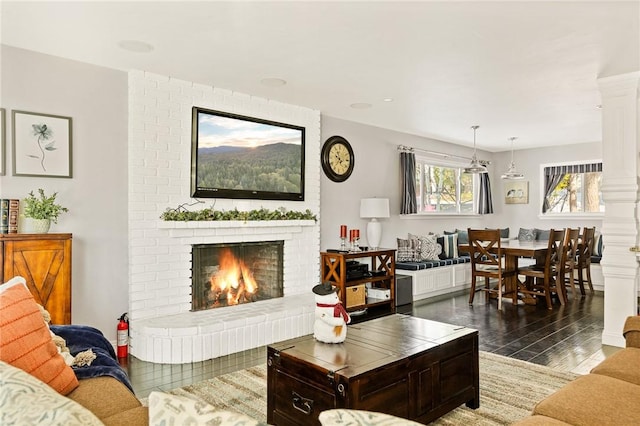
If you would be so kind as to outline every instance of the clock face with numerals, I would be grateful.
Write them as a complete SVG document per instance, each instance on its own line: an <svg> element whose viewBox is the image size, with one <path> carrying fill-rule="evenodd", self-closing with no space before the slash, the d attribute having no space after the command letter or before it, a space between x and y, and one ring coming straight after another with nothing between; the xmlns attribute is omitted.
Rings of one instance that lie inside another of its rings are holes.
<svg viewBox="0 0 640 426"><path fill-rule="evenodd" d="M328 178L335 182L344 182L351 174L354 167L354 153L352 148L347 140L340 136L333 136L328 138L323 147L321 154L321 160L323 169Z"/></svg>

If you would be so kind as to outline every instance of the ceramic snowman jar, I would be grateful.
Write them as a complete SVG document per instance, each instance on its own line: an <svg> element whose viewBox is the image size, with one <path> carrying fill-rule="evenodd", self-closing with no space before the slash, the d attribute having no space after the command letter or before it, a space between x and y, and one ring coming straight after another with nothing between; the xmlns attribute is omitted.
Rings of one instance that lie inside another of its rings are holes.
<svg viewBox="0 0 640 426"><path fill-rule="evenodd" d="M312 290L315 295L315 299L316 305L315 309L314 338L319 341L327 343L340 343L344 341L346 337L347 329L346 324L350 323L351 319L340 301L337 292L339 289L328 282L314 286Z"/></svg>

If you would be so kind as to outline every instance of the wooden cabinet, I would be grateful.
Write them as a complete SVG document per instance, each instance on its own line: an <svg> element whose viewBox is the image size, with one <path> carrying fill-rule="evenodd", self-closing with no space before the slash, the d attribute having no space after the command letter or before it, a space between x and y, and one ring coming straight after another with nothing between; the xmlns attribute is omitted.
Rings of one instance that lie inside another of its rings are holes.
<svg viewBox="0 0 640 426"><path fill-rule="evenodd" d="M339 298L348 311L360 311L364 309L370 309L384 313L395 313L395 249L379 249L366 251L345 253L333 252L321 252L321 282L329 281L339 288ZM360 273L350 274L349 271L357 270L361 263L368 265L368 273L363 277Z"/></svg>
<svg viewBox="0 0 640 426"><path fill-rule="evenodd" d="M42 305L51 314L51 324L71 324L71 262L72 234L1 234L0 239L0 257L3 267L0 273L0 282L5 282L17 275L24 277L28 287L37 302Z"/></svg>

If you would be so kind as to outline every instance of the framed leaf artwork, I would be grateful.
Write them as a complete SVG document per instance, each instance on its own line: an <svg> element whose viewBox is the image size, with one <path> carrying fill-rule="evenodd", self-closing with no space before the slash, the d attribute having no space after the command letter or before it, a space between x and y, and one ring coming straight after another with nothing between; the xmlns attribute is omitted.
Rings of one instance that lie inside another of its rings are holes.
<svg viewBox="0 0 640 426"><path fill-rule="evenodd" d="M72 117L12 110L13 176L30 176L72 178Z"/></svg>

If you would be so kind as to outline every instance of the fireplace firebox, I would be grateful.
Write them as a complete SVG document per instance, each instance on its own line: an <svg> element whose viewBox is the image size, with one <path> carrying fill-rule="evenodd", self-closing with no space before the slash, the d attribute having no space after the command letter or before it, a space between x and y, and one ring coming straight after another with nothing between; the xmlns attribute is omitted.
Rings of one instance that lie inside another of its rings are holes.
<svg viewBox="0 0 640 426"><path fill-rule="evenodd" d="M283 296L283 253L284 241L263 241L259 242L249 242L214 244L192 244L192 311L204 310L271 299Z"/></svg>

